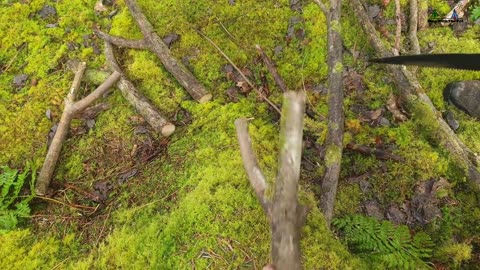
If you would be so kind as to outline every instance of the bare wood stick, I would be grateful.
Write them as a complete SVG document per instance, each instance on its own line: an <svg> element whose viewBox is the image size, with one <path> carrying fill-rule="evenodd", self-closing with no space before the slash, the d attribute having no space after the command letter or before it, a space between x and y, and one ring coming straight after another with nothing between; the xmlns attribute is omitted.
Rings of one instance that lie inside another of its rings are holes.
<svg viewBox="0 0 480 270"><path fill-rule="evenodd" d="M418 0L418 30L420 31L424 29L428 28L428 0Z"/></svg>
<svg viewBox="0 0 480 270"><path fill-rule="evenodd" d="M282 91L282 92L286 92L289 90L288 89L284 81L278 72L276 68L274 63L272 61L266 54L261 47L260 47L257 43L256 48L262 59L265 65L277 84L278 86Z"/></svg>
<svg viewBox="0 0 480 270"><path fill-rule="evenodd" d="M82 100L75 102L75 94L78 89L87 65L83 62L78 65L78 66L72 86L65 100L65 106L56 132L49 148L44 162L36 183L35 190L37 195L43 196L47 191L57 163L63 144L66 139L71 122L74 116L84 109L92 103L105 92L120 78L120 74L118 72L114 72L108 77L106 81L90 94Z"/></svg>
<svg viewBox="0 0 480 270"><path fill-rule="evenodd" d="M401 92L403 101L409 106L414 107L420 105L425 107L429 112L430 117L429 121L438 123L438 128L434 137L437 142L448 150L458 165L465 170L468 179L478 187L480 187L480 171L475 167L479 165L476 156L457 136L443 119L414 76L404 67L400 66L388 65L387 69L392 73L396 87ZM391 56L384 46L382 42L377 36L373 26L369 20L360 0L351 0L350 3L366 34L368 39L378 54L384 57Z"/></svg>
<svg viewBox="0 0 480 270"><path fill-rule="evenodd" d="M315 4L316 2L317 4L323 12L325 16L328 16L329 12L328 9L324 3L320 0L314 0Z"/></svg>
<svg viewBox="0 0 480 270"><path fill-rule="evenodd" d="M124 98L138 111L154 130L163 136L168 137L175 131L175 125L169 122L167 118L161 114L149 100L139 92L133 84L129 80L122 76L117 84ZM112 45L105 41L105 53L107 62L111 69L119 73L123 74L123 73L115 58Z"/></svg>
<svg viewBox="0 0 480 270"><path fill-rule="evenodd" d="M400 0L395 0L395 5L396 9L395 10L396 28L395 43L393 53L395 55L399 55L400 50L401 30L402 26L401 19L401 7Z"/></svg>
<svg viewBox="0 0 480 270"><path fill-rule="evenodd" d="M248 134L247 119L241 118L236 120L235 125L240 146L243 163L253 189L270 221L272 233L271 252L273 263L268 266L272 269L280 270L301 269L300 242L300 230L307 216L308 208L299 204L297 199L302 147L303 124L305 105L305 92L295 92L289 91L284 94L284 102L280 126L280 136L279 165L274 192L273 201L269 201L265 196L267 185L264 176L259 167L251 146L251 141Z"/></svg>
<svg viewBox="0 0 480 270"><path fill-rule="evenodd" d="M211 45L215 47L220 54L235 68L250 87L256 91L258 95L280 114L281 114L281 112L276 105L272 102L259 90L255 87L255 86L243 73L235 64L221 49L216 43L200 31L196 29L194 29L197 33L207 40Z"/></svg>
<svg viewBox="0 0 480 270"><path fill-rule="evenodd" d="M126 39L124 38L110 35L98 29L93 29L93 31L97 36L106 41L118 47L123 47L135 49L148 49L148 45L145 39L135 40Z"/></svg>
<svg viewBox="0 0 480 270"><path fill-rule="evenodd" d="M418 12L417 1L419 0L410 0L410 14L409 19L410 17L409 28L409 37L411 48L411 53L414 54L420 54L420 49L419 42L417 37L418 17Z"/></svg>
<svg viewBox="0 0 480 270"><path fill-rule="evenodd" d="M299 215L299 210L297 197L299 180L302 148L303 124L305 105L305 96L303 91L297 92L290 91L284 94L284 104L282 107L282 115L280 127L280 138L279 167L275 186L274 201L272 208L272 260L277 269L301 269L300 236L300 229L298 225Z"/></svg>
<svg viewBox="0 0 480 270"><path fill-rule="evenodd" d="M346 148L359 153L366 155L374 155L377 159L384 160L391 160L399 162L404 162L405 160L403 157L396 155L393 154L381 149L373 148L363 145L351 143L350 143L348 144L347 144Z"/></svg>
<svg viewBox="0 0 480 270"><path fill-rule="evenodd" d="M326 170L321 187L321 192L320 205L327 223L330 224L332 218L341 165L343 146L344 115L343 108L343 99L344 95L343 90L343 50L340 30L341 1L331 0L331 8L328 16L327 23L328 30L327 37L329 75L328 80L329 91L328 98L329 111L328 114L328 128L326 140L326 153L324 159Z"/></svg>
<svg viewBox="0 0 480 270"><path fill-rule="evenodd" d="M201 103L204 103L210 100L212 96L205 88L182 63L174 57L168 47L163 41L155 32L155 30L141 10L135 0L124 0L129 9L132 16L136 22L144 36L144 39L148 45L149 49L156 54L159 59L165 67L189 93L195 100Z"/></svg>
<svg viewBox="0 0 480 270"><path fill-rule="evenodd" d="M238 118L235 122L236 131L243 163L245 170L247 173L250 183L252 187L255 192L256 196L263 208L265 213L269 218L271 217L270 210L270 206L265 196L265 191L267 187L266 181L264 176L258 164L258 162L251 145L251 139L248 132L248 126L247 119L243 118Z"/></svg>

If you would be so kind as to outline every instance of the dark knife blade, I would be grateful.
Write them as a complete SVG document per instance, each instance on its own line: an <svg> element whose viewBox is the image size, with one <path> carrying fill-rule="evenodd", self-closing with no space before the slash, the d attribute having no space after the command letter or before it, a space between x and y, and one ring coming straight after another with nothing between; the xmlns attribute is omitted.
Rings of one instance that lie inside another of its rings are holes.
<svg viewBox="0 0 480 270"><path fill-rule="evenodd" d="M418 55L411 55L399 56L383 58L371 59L370 62L375 63L385 64L404 65L409 65L425 67L446 68L455 69L476 71L480 71L480 54L422 54Z"/></svg>

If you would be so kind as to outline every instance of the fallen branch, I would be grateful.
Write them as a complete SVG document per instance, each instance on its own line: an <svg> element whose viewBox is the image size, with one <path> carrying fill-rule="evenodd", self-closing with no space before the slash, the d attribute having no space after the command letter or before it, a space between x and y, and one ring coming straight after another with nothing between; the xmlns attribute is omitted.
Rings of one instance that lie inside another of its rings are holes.
<svg viewBox="0 0 480 270"><path fill-rule="evenodd" d="M79 101L75 102L75 93L78 89L86 68L86 63L82 62L78 66L75 72L75 76L70 90L65 101L65 106L57 129L47 153L46 157L36 183L35 187L35 191L37 195L43 196L47 191L53 175L64 141L66 140L71 122L75 115L81 112L90 105L97 99L103 95L114 84L119 80L121 74L115 71L99 86L90 94Z"/></svg>
<svg viewBox="0 0 480 270"><path fill-rule="evenodd" d="M137 111L155 131L165 137L170 136L175 130L175 125L169 122L167 118L161 114L149 100L139 92L133 84L123 75L122 75L117 85L123 96L130 104L134 106ZM118 73L123 74L123 72L117 62L113 50L113 46L109 43L105 41L105 52L107 63L111 69Z"/></svg>
<svg viewBox="0 0 480 270"><path fill-rule="evenodd" d="M418 30L420 31L424 29L428 28L428 0L418 0Z"/></svg>
<svg viewBox="0 0 480 270"><path fill-rule="evenodd" d="M182 86L192 97L194 99L200 103L204 103L211 100L212 96L205 88L181 62L173 56L167 45L163 41L155 32L155 30L141 10L135 0L124 0L133 18L139 27L144 37L142 40L130 40L119 37L114 37L102 32L98 30L94 30L98 36L107 41L118 46L137 49L148 49L154 53L155 53L164 66L176 79Z"/></svg>
<svg viewBox="0 0 480 270"><path fill-rule="evenodd" d="M347 149L366 155L374 155L377 159L384 160L391 160L399 162L404 162L405 160L403 157L396 155L393 154L381 149L373 148L363 145L351 143L348 143L346 147Z"/></svg>
<svg viewBox="0 0 480 270"><path fill-rule="evenodd" d="M396 26L395 41L393 53L395 55L399 55L400 50L401 32L402 28L401 15L401 7L400 0L395 0L395 14Z"/></svg>
<svg viewBox="0 0 480 270"><path fill-rule="evenodd" d="M410 14L409 19L410 17L409 24L409 37L411 48L411 54L420 54L420 49L419 42L417 36L418 19L418 15L417 0L410 0Z"/></svg>
<svg viewBox="0 0 480 270"><path fill-rule="evenodd" d="M276 68L274 63L272 61L265 53L259 45L256 45L256 48L262 59L265 65L275 81L280 89L281 89L283 93L288 91L288 89L284 81L278 72Z"/></svg>
<svg viewBox="0 0 480 270"><path fill-rule="evenodd" d="M344 116L343 105L344 92L343 77L343 48L342 44L340 19L341 13L341 1L337 0L330 0L330 11L324 15L327 17L327 32L328 64L329 73L328 78L328 105L329 109L328 114L328 130L325 144L326 152L324 159L326 168L321 187L320 202L320 206L324 215L327 225L329 225L333 216L333 212L338 183L339 174L340 174L343 145ZM325 8L321 6L322 10Z"/></svg>
<svg viewBox="0 0 480 270"><path fill-rule="evenodd" d="M148 45L145 39L135 40L126 39L121 37L113 36L103 32L101 30L97 29L93 29L93 31L97 36L106 41L118 47L122 47L134 49L148 49Z"/></svg>
<svg viewBox="0 0 480 270"><path fill-rule="evenodd" d="M237 119L235 123L243 163L251 184L270 222L272 232L271 252L274 269L278 270L289 269L301 269L300 236L300 230L306 218L307 208L299 204L297 198L302 146L303 124L305 104L305 96L303 92L295 92L289 91L284 94L284 102L280 127L279 166L272 200L266 199L265 192L267 185L265 179L259 167L251 146L251 140L248 134L247 120L243 118Z"/></svg>
<svg viewBox="0 0 480 270"><path fill-rule="evenodd" d="M460 168L464 169L468 179L478 187L480 187L480 171L475 167L479 165L476 156L457 136L443 119L414 76L403 66L388 65L387 68L392 74L396 88L400 91L403 102L407 105L406 107L411 109L421 107L428 113L421 113L429 119L424 120L430 123L437 123L438 127L435 131L434 140L448 150ZM350 3L362 27L365 32L370 43L376 51L379 56L384 57L391 56L376 33L360 0L351 0Z"/></svg>

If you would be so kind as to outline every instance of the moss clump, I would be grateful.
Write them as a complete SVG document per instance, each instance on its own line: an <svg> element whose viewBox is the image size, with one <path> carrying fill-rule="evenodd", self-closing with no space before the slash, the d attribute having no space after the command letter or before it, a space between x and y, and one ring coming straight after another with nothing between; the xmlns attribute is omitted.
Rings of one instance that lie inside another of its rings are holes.
<svg viewBox="0 0 480 270"><path fill-rule="evenodd" d="M39 238L29 230L16 230L0 236L0 241L3 243L0 246L0 267L3 269L31 269L50 268L62 265L66 261L77 256L80 247L75 238L75 234L70 234L60 241L53 238L54 237Z"/></svg>

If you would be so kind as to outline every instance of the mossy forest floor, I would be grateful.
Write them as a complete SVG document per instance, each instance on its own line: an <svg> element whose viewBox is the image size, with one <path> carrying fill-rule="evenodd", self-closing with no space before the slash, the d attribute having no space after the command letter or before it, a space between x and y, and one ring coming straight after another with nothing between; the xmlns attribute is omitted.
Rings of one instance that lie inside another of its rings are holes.
<svg viewBox="0 0 480 270"><path fill-rule="evenodd" d="M176 57L186 60L193 73L213 94L213 101L200 105L192 100L151 52L121 49L120 60L128 76L151 101L176 124L177 129L171 137L162 139L151 132L135 132L142 123L134 110L116 90L104 100L112 106L97 117L94 127L83 134L71 135L64 146L52 186L59 190L50 201L38 199L33 201L31 216L16 230L0 235L0 269L261 269L269 260L270 235L268 222L250 187L242 165L233 123L237 117L255 118L249 124L255 150L266 175L272 182L276 171L278 118L253 92L239 96L238 102L231 102L225 91L235 84L226 77L223 67L228 62L193 29L199 29L218 44L237 65L250 70L254 81L261 86L261 76L266 76L273 102L281 104L282 95L257 56L254 45L259 43L273 59L290 89L308 92L308 113L316 117L306 119L306 143L304 154L308 161L302 168L301 198L312 206L302 237L303 261L306 269L369 269L372 263L350 251L339 236L329 231L314 201L322 171L319 153L326 134L327 98L319 86L327 81L325 16L312 1L305 1L302 14L291 11L288 1L238 0L233 6L227 1L190 0L174 1L137 0L161 37L174 32L182 37L170 48ZM356 109L363 106L367 111L385 107L391 93L397 92L383 66L366 66L365 58L375 56L346 0L342 17L342 31L346 48L345 63L351 73L347 79L345 141L374 146L380 142L404 158L405 162L385 161L348 151L344 154L335 211L336 217L363 212L366 202L376 202L381 211L400 206L414 196L416 186L428 180L446 179L449 184L438 197L441 216L422 226L413 226L412 231L424 231L431 236L436 248L430 261L440 267L474 267L480 263L480 199L444 149L434 144L427 123L422 123L422 115L411 115L408 121L399 124L387 110L384 115L391 125L374 127L360 119ZM69 58L86 61L89 69L106 69L102 41L93 35L91 29L96 26L115 35L138 39L142 36L122 0L104 12L94 11L95 0L27 0L17 1L1 0L0 6L0 164L22 169L28 161L40 167L46 154L46 136L61 114L64 100L74 75L64 65ZM448 82L480 78L480 73L422 68L417 73L418 79L439 111L453 110L462 127L456 133L474 152L480 153L480 122L444 104L441 91ZM419 33L420 46L435 53L448 52L480 53L480 27L471 26L461 37L456 37L450 27L432 28ZM100 208L90 199L61 184L66 183L92 193L96 186L115 184ZM302 18L290 38L286 38L290 19L295 16ZM46 4L56 8L56 14L42 19L38 13ZM26 86L16 88L12 83L18 74L28 74ZM386 18L394 18L394 1L390 1L384 14ZM354 177L366 174L368 187L361 186ZM71 128L78 131L85 123L76 119ZM429 1L441 10L448 4L439 1ZM83 94L93 90L94 85L84 84ZM119 11L112 19L107 16L115 7ZM402 1L402 10L408 11L408 1ZM137 172L132 178L124 179L133 169ZM46 110L51 110L53 122L46 117ZM60 203L85 207L73 208Z"/></svg>

